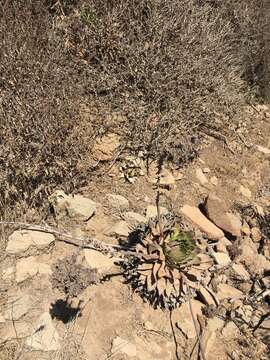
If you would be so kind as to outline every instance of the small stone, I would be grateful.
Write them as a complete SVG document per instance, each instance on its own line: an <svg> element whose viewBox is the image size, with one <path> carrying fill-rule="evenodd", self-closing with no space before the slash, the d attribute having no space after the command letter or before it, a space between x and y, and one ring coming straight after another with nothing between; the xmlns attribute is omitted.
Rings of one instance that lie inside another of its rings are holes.
<svg viewBox="0 0 270 360"><path fill-rule="evenodd" d="M114 225L108 230L106 231L106 235L111 236L117 236L124 237L128 237L128 236L131 231L131 229L129 225L126 221L121 220Z"/></svg>
<svg viewBox="0 0 270 360"><path fill-rule="evenodd" d="M261 274L265 272L270 271L270 261L266 259L266 258L264 255L260 254L258 255L256 255L251 265L250 264L250 269L251 273L257 274Z"/></svg>
<svg viewBox="0 0 270 360"><path fill-rule="evenodd" d="M29 248L33 246L39 249L43 249L50 245L55 239L53 235L48 233L38 231L28 230L16 230L10 237L7 245L6 252L10 254L17 254L22 253L29 249Z"/></svg>
<svg viewBox="0 0 270 360"><path fill-rule="evenodd" d="M144 328L149 331L153 330L154 328L152 323L148 321L147 320L144 324Z"/></svg>
<svg viewBox="0 0 270 360"><path fill-rule="evenodd" d="M202 300L205 304L209 306L210 305L216 305L216 303L213 297L214 296L211 296L210 292L205 289L205 287L201 286L200 287L198 290L198 293L200 296Z"/></svg>
<svg viewBox="0 0 270 360"><path fill-rule="evenodd" d="M15 272L15 267L13 266L9 267L7 269L3 270L2 275L2 279L5 280L10 280L13 276Z"/></svg>
<svg viewBox="0 0 270 360"><path fill-rule="evenodd" d="M175 183L175 179L171 172L166 169L163 169L162 174L161 172L159 184L162 185L166 186L167 185L173 185ZM157 184L157 181L156 182Z"/></svg>
<svg viewBox="0 0 270 360"><path fill-rule="evenodd" d="M229 240L224 237L225 238L220 239L217 243L216 245L216 249L218 252L222 252L227 254L228 253L227 250L227 246L231 246L232 244Z"/></svg>
<svg viewBox="0 0 270 360"><path fill-rule="evenodd" d="M110 258L107 256L98 251L90 249L84 249L84 255L86 262L91 268L95 268L100 272L102 272L110 269L114 267L114 259Z"/></svg>
<svg viewBox="0 0 270 360"><path fill-rule="evenodd" d="M26 346L27 346L35 350L46 351L57 351L60 347L60 342L59 335L56 329L53 324L51 317L49 313L45 312L41 316L38 322L32 335L26 339Z"/></svg>
<svg viewBox="0 0 270 360"><path fill-rule="evenodd" d="M203 184L203 186L208 184L208 180L204 173L203 172L200 168L197 168L195 173L196 177L199 181L202 186Z"/></svg>
<svg viewBox="0 0 270 360"><path fill-rule="evenodd" d="M237 257L237 262L241 262L247 267L251 266L251 265L256 257L258 255L256 246L252 240L248 237L244 237L241 241L238 247L240 254L242 254Z"/></svg>
<svg viewBox="0 0 270 360"><path fill-rule="evenodd" d="M242 226L240 217L232 213L228 212L228 207L222 199L213 194L209 194L206 200L206 210L208 218L220 228L236 237L241 235L241 226Z"/></svg>
<svg viewBox="0 0 270 360"><path fill-rule="evenodd" d="M111 351L112 354L115 354L120 352L130 357L136 357L137 353L137 350L135 345L124 339L120 337L115 337L117 338L113 339Z"/></svg>
<svg viewBox="0 0 270 360"><path fill-rule="evenodd" d="M217 177L214 176L210 178L210 181L212 185L217 186L218 185L218 181Z"/></svg>
<svg viewBox="0 0 270 360"><path fill-rule="evenodd" d="M189 302L186 302L181 305L179 309L176 313L177 319L177 327L181 329L188 339L191 339L196 337L196 333L192 319L192 317L190 311ZM202 311L203 305L202 303L196 300L191 300L191 304L193 313L196 321L197 323L197 319L198 315L202 315ZM198 322L196 326L199 326Z"/></svg>
<svg viewBox="0 0 270 360"><path fill-rule="evenodd" d="M211 170L207 167L203 169L203 173L205 173L206 174L211 172Z"/></svg>
<svg viewBox="0 0 270 360"><path fill-rule="evenodd" d="M244 280L248 280L250 279L250 275L249 274L245 268L242 264L234 264L233 263L232 268L235 273L239 278Z"/></svg>
<svg viewBox="0 0 270 360"><path fill-rule="evenodd" d="M251 199L252 195L251 191L247 188L241 185L239 191L240 189L240 193L245 197Z"/></svg>
<svg viewBox="0 0 270 360"><path fill-rule="evenodd" d="M24 338L24 339L31 334L32 330L32 328L31 323L24 321L19 320L19 321L14 322L12 321L6 322L4 327L0 328L0 334L1 342L4 342L9 341L13 339L17 339L16 340Z"/></svg>
<svg viewBox="0 0 270 360"><path fill-rule="evenodd" d="M239 333L240 333L238 328L233 321L229 321L224 327L222 330L222 334L225 338L230 339L238 337Z"/></svg>
<svg viewBox="0 0 270 360"><path fill-rule="evenodd" d="M129 201L124 197L120 195L110 194L108 194L107 197L109 203L111 207L117 210L123 211L128 210L129 206Z"/></svg>
<svg viewBox="0 0 270 360"><path fill-rule="evenodd" d="M10 297L7 305L7 309L5 313L4 312L4 317L6 320L10 320L14 321L18 320L28 312L32 307L32 300L30 296L26 294L20 294L22 295L17 295Z"/></svg>
<svg viewBox="0 0 270 360"><path fill-rule="evenodd" d="M213 317L215 318L210 318L208 321L207 325L207 329L212 332L214 332L220 329L224 326L224 320L221 319L217 317Z"/></svg>
<svg viewBox="0 0 270 360"><path fill-rule="evenodd" d="M120 144L120 137L116 134L112 133L108 133L97 140L93 147L92 151L92 155L95 160L98 161L106 161L111 160L115 152L119 146Z"/></svg>
<svg viewBox="0 0 270 360"><path fill-rule="evenodd" d="M262 237L260 229L256 227L253 227L251 230L251 236L253 241L256 242L260 242Z"/></svg>
<svg viewBox="0 0 270 360"><path fill-rule="evenodd" d="M224 232L206 218L197 207L193 207L188 205L184 205L181 209L182 214L201 229L201 230L207 234L209 238L214 239L220 239L224 237Z"/></svg>
<svg viewBox="0 0 270 360"><path fill-rule="evenodd" d="M217 291L217 296L219 300L228 299L239 299L243 298L244 294L239 290L227 284L221 283L217 285L218 293Z"/></svg>
<svg viewBox="0 0 270 360"><path fill-rule="evenodd" d="M141 223L146 223L146 217L141 215L141 214L135 212L129 211L124 214L124 218L130 225L135 226L136 226Z"/></svg>
<svg viewBox="0 0 270 360"><path fill-rule="evenodd" d="M251 231L249 226L245 220L241 228L241 231L244 235L249 236L250 236Z"/></svg>
<svg viewBox="0 0 270 360"><path fill-rule="evenodd" d="M153 205L148 205L146 209L146 219L149 220L150 218L157 217L157 207ZM169 212L165 207L160 207L160 214L165 214Z"/></svg>
<svg viewBox="0 0 270 360"><path fill-rule="evenodd" d="M78 220L86 221L94 215L96 211L97 204L93 201L80 195L68 195L60 190L56 190L49 198L49 200L54 209L55 213L59 219L64 218L67 216L73 219Z"/></svg>
<svg viewBox="0 0 270 360"><path fill-rule="evenodd" d="M216 263L221 266L226 266L230 264L231 262L231 260L228 254L220 252L213 252L212 255L213 256Z"/></svg>
<svg viewBox="0 0 270 360"><path fill-rule="evenodd" d="M4 316L0 313L0 323L4 323L5 321L5 320Z"/></svg>
<svg viewBox="0 0 270 360"><path fill-rule="evenodd" d="M270 154L270 149L267 148L259 145L256 145L256 149L261 152L267 155Z"/></svg>
<svg viewBox="0 0 270 360"><path fill-rule="evenodd" d="M248 305L242 305L241 307L236 309L235 312L236 316L246 323L248 323L250 322L254 311L253 310L252 306Z"/></svg>

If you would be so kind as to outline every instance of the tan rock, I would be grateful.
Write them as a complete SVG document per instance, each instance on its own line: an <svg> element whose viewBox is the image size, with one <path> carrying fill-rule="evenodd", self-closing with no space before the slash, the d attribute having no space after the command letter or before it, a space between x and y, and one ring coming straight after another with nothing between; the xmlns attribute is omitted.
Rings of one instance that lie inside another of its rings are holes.
<svg viewBox="0 0 270 360"><path fill-rule="evenodd" d="M195 173L196 177L200 183L202 186L203 184L203 186L208 184L208 180L204 173L203 173L202 169L198 168Z"/></svg>
<svg viewBox="0 0 270 360"><path fill-rule="evenodd" d="M206 174L211 172L210 168L207 167L203 169L203 173L205 173Z"/></svg>
<svg viewBox="0 0 270 360"><path fill-rule="evenodd" d="M210 178L210 181L212 185L217 186L218 184L218 178L215 176L214 176Z"/></svg>
<svg viewBox="0 0 270 360"><path fill-rule="evenodd" d="M207 197L206 204L206 209L208 218L220 228L225 231L235 236L241 236L241 218L236 215L232 213L228 212L228 208L224 201L223 202L220 198L213 194L211 194Z"/></svg>
<svg viewBox="0 0 270 360"><path fill-rule="evenodd" d="M10 236L7 245L6 252L10 254L16 254L23 253L31 247L35 247L39 249L43 249L50 245L55 239L53 235L45 232L29 230L17 230Z"/></svg>
<svg viewBox="0 0 270 360"><path fill-rule="evenodd" d="M245 268L242 264L234 264L233 263L232 268L235 274L239 277L244 280L248 280L250 279L250 275L249 274Z"/></svg>
<svg viewBox="0 0 270 360"><path fill-rule="evenodd" d="M182 331L186 336L186 337L190 339L196 337L196 333L192 319L188 302L181 304L180 309L175 311L175 313L177 320L177 325ZM203 305L202 303L196 300L191 300L191 304L193 313L196 320L197 322L197 317L201 315L202 315L202 311ZM198 322L197 325L199 326Z"/></svg>
<svg viewBox="0 0 270 360"><path fill-rule="evenodd" d="M231 260L228 254L220 252L213 252L212 255L216 263L221 266L226 266L230 264L231 262Z"/></svg>
<svg viewBox="0 0 270 360"><path fill-rule="evenodd" d="M111 351L112 355L113 355L120 352L128 356L129 357L136 357L137 353L136 345L120 337L115 337L117 338L113 339Z"/></svg>
<svg viewBox="0 0 270 360"><path fill-rule="evenodd" d="M226 339L230 339L235 338L239 336L240 332L238 328L233 321L229 321L224 327L222 330L222 337L223 335Z"/></svg>
<svg viewBox="0 0 270 360"><path fill-rule="evenodd" d="M153 205L148 205L146 209L146 219L148 220L153 217L157 217L157 207ZM161 206L160 209L160 214L165 214L169 212L166 208Z"/></svg>
<svg viewBox="0 0 270 360"><path fill-rule="evenodd" d="M260 229L256 227L253 227L251 230L251 236L253 241L256 242L260 242L262 237Z"/></svg>
<svg viewBox="0 0 270 360"><path fill-rule="evenodd" d="M270 269L270 261L266 259L266 257L260 254L258 255L256 255L251 265L250 264L250 269L251 273L257 274L261 274L266 271L269 271Z"/></svg>
<svg viewBox="0 0 270 360"><path fill-rule="evenodd" d="M232 242L226 238L224 238L226 237L222 238L218 241L216 245L216 249L218 252L222 252L227 254L228 253L227 248L227 246L231 246L232 244Z"/></svg>
<svg viewBox="0 0 270 360"><path fill-rule="evenodd" d="M239 299L243 298L244 294L239 290L227 284L225 284L221 283L217 285L218 293L217 291L217 296L219 300L230 299Z"/></svg>
<svg viewBox="0 0 270 360"><path fill-rule="evenodd" d="M197 207L193 207L188 205L184 205L181 209L182 214L189 220L199 227L201 230L207 234L209 238L214 239L220 239L224 237L224 232L206 218Z"/></svg>
<svg viewBox="0 0 270 360"><path fill-rule="evenodd" d="M146 223L146 217L141 215L141 214L135 212L129 211L124 214L124 218L130 225L135 226L141 223Z"/></svg>
<svg viewBox="0 0 270 360"><path fill-rule="evenodd" d="M32 331L32 327L31 323L25 321L17 320L19 321L10 322L12 321L6 322L4 327L0 329L0 334L1 342L4 342L9 341L13 339L21 339L26 337L30 335Z"/></svg>
<svg viewBox="0 0 270 360"><path fill-rule="evenodd" d="M225 321L217 317L214 317L209 319L207 325L207 329L212 332L214 332L221 329L224 325Z"/></svg>
<svg viewBox="0 0 270 360"><path fill-rule="evenodd" d="M11 266L3 270L2 275L2 279L4 280L8 280L12 279L15 273L15 267L13 266Z"/></svg>
<svg viewBox="0 0 270 360"><path fill-rule="evenodd" d="M198 290L198 294L199 294L204 304L205 303L207 305L216 305L216 303L213 296L211 294L209 289L209 291L202 286L200 286Z"/></svg>
<svg viewBox="0 0 270 360"><path fill-rule="evenodd" d="M131 232L131 228L127 222L122 220L118 222L109 229L106 231L106 235L111 236L117 236L124 237L128 237L129 233Z"/></svg>
<svg viewBox="0 0 270 360"><path fill-rule="evenodd" d="M107 197L109 203L111 207L117 210L123 211L128 210L129 206L129 202L126 198L121 195L113 194L108 194Z"/></svg>
<svg viewBox="0 0 270 360"><path fill-rule="evenodd" d="M98 251L97 251L90 249L84 249L84 255L86 262L91 268L95 268L100 272L106 271L114 267L114 259L102 254Z"/></svg>
<svg viewBox="0 0 270 360"><path fill-rule="evenodd" d="M241 194L245 197L249 199L253 198L252 197L252 194L250 190L247 188L241 185L239 189Z"/></svg>
<svg viewBox="0 0 270 360"><path fill-rule="evenodd" d="M251 232L250 228L246 221L245 220L241 228L242 233L247 236L250 236Z"/></svg>
<svg viewBox="0 0 270 360"><path fill-rule="evenodd" d="M97 140L93 147L92 151L92 155L95 160L103 161L107 161L111 159L116 151L120 144L120 137L117 135L113 133L108 133L110 134L105 135Z"/></svg>
<svg viewBox="0 0 270 360"><path fill-rule="evenodd" d="M256 145L256 149L260 152L262 152L262 153L267 155L270 154L270 149L267 148L259 145Z"/></svg>
<svg viewBox="0 0 270 360"><path fill-rule="evenodd" d="M46 312L47 313L43 313L39 319L32 335L26 339L26 346L31 348L35 350L46 351L55 351L59 349L61 345L59 335L56 329L53 324L50 314Z"/></svg>

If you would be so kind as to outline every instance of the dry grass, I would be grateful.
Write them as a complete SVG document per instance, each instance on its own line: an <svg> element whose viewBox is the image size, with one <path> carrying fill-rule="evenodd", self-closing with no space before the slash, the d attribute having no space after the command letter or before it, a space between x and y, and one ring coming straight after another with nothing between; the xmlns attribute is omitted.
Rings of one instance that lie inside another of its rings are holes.
<svg viewBox="0 0 270 360"><path fill-rule="evenodd" d="M222 133L235 125L232 120L246 100L267 93L266 82L261 80L269 78L269 65L265 51L268 45L266 0L233 1L167 0L98 0L80 1L64 0L60 1L46 0L29 1L7 0L0 7L0 37L1 41L0 70L2 76L0 88L0 216L9 217L25 211L29 207L46 208L45 198L56 188L60 187L69 192L83 186L89 178L91 168L87 165L91 147L96 136L109 130L119 133L133 152L144 148L150 157L162 156L180 165L195 157L203 136L210 128ZM78 166L84 159L84 167Z"/></svg>

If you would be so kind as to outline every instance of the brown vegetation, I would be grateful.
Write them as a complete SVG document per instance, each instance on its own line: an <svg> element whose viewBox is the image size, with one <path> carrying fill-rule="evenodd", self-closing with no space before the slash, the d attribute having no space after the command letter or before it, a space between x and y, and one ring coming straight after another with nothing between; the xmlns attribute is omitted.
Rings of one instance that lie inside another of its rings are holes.
<svg viewBox="0 0 270 360"><path fill-rule="evenodd" d="M42 0L32 1L6 0L0 9L0 37L1 41L0 70L1 74L0 95L0 216L17 207L43 206L44 200L52 190L60 186L69 192L83 185L90 170L89 165L80 170L77 165L89 152L96 136L110 129L119 133L133 152L144 148L151 157L164 156L180 165L194 158L203 135L213 129L221 133L233 126L232 120L240 110L241 105L268 93L263 79L269 79L269 66L265 49L269 43L267 15L267 4L265 0L233 1L167 0L117 0L64 1ZM94 114L86 117L85 108Z"/></svg>

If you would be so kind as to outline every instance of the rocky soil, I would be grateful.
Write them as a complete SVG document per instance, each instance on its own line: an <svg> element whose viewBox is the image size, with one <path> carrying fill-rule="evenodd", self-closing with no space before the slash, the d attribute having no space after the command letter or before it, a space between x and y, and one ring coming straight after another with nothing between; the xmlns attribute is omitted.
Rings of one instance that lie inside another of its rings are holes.
<svg viewBox="0 0 270 360"><path fill-rule="evenodd" d="M2 227L2 234L6 242L1 269L0 298L0 359L83 359L88 360L123 359L154 360L194 359L200 356L198 341L190 309L191 305L205 354L205 359L269 359L270 349L270 169L269 113L267 107L254 109L257 125L246 133L241 131L239 140L230 145L233 152L212 138L207 139L198 159L185 169L176 169L168 165L163 168L160 180L162 191L160 209L162 213L173 212L186 222L199 238L204 239L209 246L204 258L211 264L203 278L198 272L193 274L198 287L193 298L172 311L153 308L126 284L121 266L122 252L107 252L107 244L115 246L126 244L130 233L137 225L158 214L155 203L157 182L156 172L158 166L153 162L147 170L142 153L137 157L126 155L116 158L118 141L113 134L98 141L94 150L97 161L105 165L93 181L76 195L66 194L60 189L50 196L51 212L47 219L37 227L10 225ZM58 233L49 231L48 226L57 229Z"/></svg>

